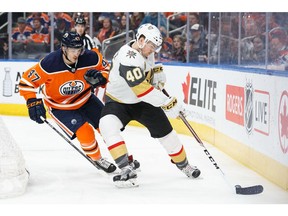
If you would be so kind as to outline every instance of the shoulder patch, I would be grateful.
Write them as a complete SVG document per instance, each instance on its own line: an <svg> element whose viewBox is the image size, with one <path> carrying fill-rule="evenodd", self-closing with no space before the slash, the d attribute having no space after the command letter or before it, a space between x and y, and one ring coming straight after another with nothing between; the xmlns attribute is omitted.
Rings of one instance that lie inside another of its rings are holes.
<svg viewBox="0 0 288 216"><path fill-rule="evenodd" d="M127 55L126 53L126 57L133 58L134 60L137 54L136 52L132 50L128 50Z"/></svg>

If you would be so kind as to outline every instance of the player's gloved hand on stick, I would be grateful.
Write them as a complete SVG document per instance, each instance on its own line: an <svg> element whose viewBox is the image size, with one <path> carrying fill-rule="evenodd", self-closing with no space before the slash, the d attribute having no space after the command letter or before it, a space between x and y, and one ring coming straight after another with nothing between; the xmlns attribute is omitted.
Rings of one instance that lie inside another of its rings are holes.
<svg viewBox="0 0 288 216"><path fill-rule="evenodd" d="M42 99L32 98L27 100L27 106L29 114L31 120L35 121L40 124L45 123L41 120L40 116L44 117L46 120L46 111L44 106L43 103Z"/></svg>
<svg viewBox="0 0 288 216"><path fill-rule="evenodd" d="M167 114L169 117L174 118L178 118L180 114L180 111L184 116L185 117L187 115L185 110L182 105L177 102L177 98L175 97L169 97L166 101L164 105L160 107L167 113Z"/></svg>
<svg viewBox="0 0 288 216"><path fill-rule="evenodd" d="M158 65L156 65L153 69L153 77L152 82L151 84L156 88L160 90L162 90L163 89L166 82L166 76L163 70L163 66L160 64Z"/></svg>
<svg viewBox="0 0 288 216"><path fill-rule="evenodd" d="M105 75L105 71L101 72L94 69L90 69L88 70L87 70L84 76L84 77L87 82L88 83L95 88L99 86L100 86L104 87L107 82L108 73L106 74Z"/></svg>

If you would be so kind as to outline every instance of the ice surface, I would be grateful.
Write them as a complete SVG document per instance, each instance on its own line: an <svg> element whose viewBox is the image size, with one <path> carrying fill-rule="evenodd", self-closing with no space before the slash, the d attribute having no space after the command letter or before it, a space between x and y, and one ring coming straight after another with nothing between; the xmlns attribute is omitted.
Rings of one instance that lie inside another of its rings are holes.
<svg viewBox="0 0 288 216"><path fill-rule="evenodd" d="M100 216L103 212L107 215L139 215L148 214L157 215L153 209L159 210L162 215L173 215L183 213L190 215L198 214L205 215L211 215L219 211L223 214L233 211L232 215L243 215L243 210L251 212L260 209L266 213L278 211L280 212L287 211L288 197L288 192L279 187L231 158L208 143L204 142L207 149L225 174L225 178L213 165L205 154L202 147L198 144L192 136L179 135L180 139L184 144L190 163L197 166L202 172L201 177L197 179L189 179L172 164L163 147L155 140L150 137L147 129L138 127L128 126L122 134L126 141L129 151L141 164L141 171L138 175L139 188L119 189L114 186L112 182L113 175L104 176L61 137L46 124L38 124L25 117L1 116L23 152L26 163L31 175L26 193L18 197L0 200L0 205L6 209L11 209L11 213L18 210L22 212L26 209L30 216L34 211L39 216L51 214L56 208L59 216L63 210L65 215L82 215L86 214ZM259 184L264 185L264 193L257 195L236 195L234 186L239 184L243 187ZM111 157L102 140L100 144L102 155L112 161ZM275 204L269 207L265 204ZM75 139L74 144L79 146ZM262 204L264 205L249 205L251 204ZM52 119L47 119L54 124Z"/></svg>

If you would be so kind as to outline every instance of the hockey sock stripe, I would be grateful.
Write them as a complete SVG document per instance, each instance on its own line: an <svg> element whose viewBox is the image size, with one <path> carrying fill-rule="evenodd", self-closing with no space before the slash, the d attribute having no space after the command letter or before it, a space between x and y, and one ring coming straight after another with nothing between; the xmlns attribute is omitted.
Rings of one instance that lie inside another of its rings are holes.
<svg viewBox="0 0 288 216"><path fill-rule="evenodd" d="M108 149L110 152L110 153L114 160L115 160L123 155L128 155L128 153L126 145L124 141L121 141L108 147Z"/></svg>
<svg viewBox="0 0 288 216"><path fill-rule="evenodd" d="M120 147L118 146L122 145L126 143L123 141L121 141L117 143L109 146L108 149L110 151L117 147Z"/></svg>
<svg viewBox="0 0 288 216"><path fill-rule="evenodd" d="M81 143L81 148L86 151L89 151L94 149L98 147L97 141L95 139L91 144L87 143Z"/></svg>
<svg viewBox="0 0 288 216"><path fill-rule="evenodd" d="M184 148L183 145L178 153L170 154L169 155L175 164L181 163L186 160L186 153Z"/></svg>
<svg viewBox="0 0 288 216"><path fill-rule="evenodd" d="M174 157L180 155L181 154L183 150L183 146L182 146L179 152L173 154L169 154L170 157Z"/></svg>

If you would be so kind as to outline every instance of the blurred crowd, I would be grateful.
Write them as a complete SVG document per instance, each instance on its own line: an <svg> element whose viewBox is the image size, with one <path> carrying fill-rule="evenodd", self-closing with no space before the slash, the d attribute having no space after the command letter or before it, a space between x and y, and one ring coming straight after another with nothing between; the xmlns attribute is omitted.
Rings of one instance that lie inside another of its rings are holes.
<svg viewBox="0 0 288 216"><path fill-rule="evenodd" d="M288 60L288 46L287 41L288 19L288 13L267 13L263 12L247 13L234 13L176 12L130 12L132 13L114 12L93 13L85 12L56 12L52 13L38 12L32 12L17 17L13 16L13 26L11 33L7 32L9 36L8 38L0 38L0 58L4 59L8 58L8 39L12 40L12 58L41 58L51 51L59 48L62 34L67 31L77 31L77 26L76 19L80 17L85 20L84 27L85 34L89 34L95 46L109 59L117 48L124 43L126 38L133 39L140 24L150 23L159 27L163 37L163 46L161 51L156 56L159 61L174 62L179 62L239 65L261 66L266 65L273 69L280 70L287 70Z"/></svg>

